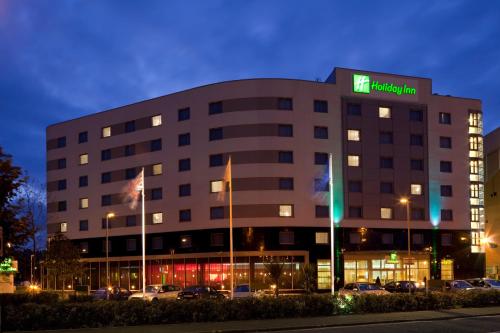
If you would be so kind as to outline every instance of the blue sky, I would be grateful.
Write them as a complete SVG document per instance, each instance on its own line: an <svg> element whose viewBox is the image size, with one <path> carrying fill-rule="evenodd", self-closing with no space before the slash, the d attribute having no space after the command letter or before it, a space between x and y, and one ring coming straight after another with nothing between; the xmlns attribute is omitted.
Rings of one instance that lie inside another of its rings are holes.
<svg viewBox="0 0 500 333"><path fill-rule="evenodd" d="M15 157L15 162L25 168L34 177L44 182L45 158L45 127L50 124L145 99L217 81L258 77L279 77L312 80L325 79L334 67L348 67L433 78L434 92L482 99L486 132L500 126L500 3L493 1L319 1L268 0L258 1L228 0L223 1L83 0L0 0L0 146Z"/></svg>

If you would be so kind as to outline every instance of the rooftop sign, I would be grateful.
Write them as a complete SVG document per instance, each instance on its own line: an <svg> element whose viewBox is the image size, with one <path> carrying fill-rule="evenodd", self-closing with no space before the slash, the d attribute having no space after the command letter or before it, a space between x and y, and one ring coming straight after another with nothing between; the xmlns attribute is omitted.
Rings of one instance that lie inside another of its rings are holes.
<svg viewBox="0 0 500 333"><path fill-rule="evenodd" d="M393 94L398 96L405 95L415 96L417 93L417 89L412 85L407 82L397 82L393 80L386 79L382 80L362 74L353 74L353 92L361 94L371 94L375 92L386 94Z"/></svg>

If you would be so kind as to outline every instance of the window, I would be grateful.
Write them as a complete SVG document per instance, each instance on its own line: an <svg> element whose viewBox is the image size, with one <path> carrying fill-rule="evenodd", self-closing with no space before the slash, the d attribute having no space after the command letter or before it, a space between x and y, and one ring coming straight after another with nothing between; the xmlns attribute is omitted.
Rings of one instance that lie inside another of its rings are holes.
<svg viewBox="0 0 500 333"><path fill-rule="evenodd" d="M61 222L60 225L60 232L62 233L66 233L68 229L67 228L68 224L67 226L67 222Z"/></svg>
<svg viewBox="0 0 500 333"><path fill-rule="evenodd" d="M210 181L210 193L217 193L222 191L223 189L223 183L225 183L221 180L216 180L214 181Z"/></svg>
<svg viewBox="0 0 500 333"><path fill-rule="evenodd" d="M190 118L190 109L189 107L187 108L183 108L178 110L178 121L182 121L189 120Z"/></svg>
<svg viewBox="0 0 500 333"><path fill-rule="evenodd" d="M355 130L349 129L351 130L347 130L347 137L348 141L360 141L360 130Z"/></svg>
<svg viewBox="0 0 500 333"><path fill-rule="evenodd" d="M385 168L392 169L393 167L393 158L391 157L381 157L380 160L380 168Z"/></svg>
<svg viewBox="0 0 500 333"><path fill-rule="evenodd" d="M223 206L218 206L220 207L210 207L210 219L224 219L225 217L225 210Z"/></svg>
<svg viewBox="0 0 500 333"><path fill-rule="evenodd" d="M86 131L82 132L80 132L78 136L78 142L79 144L84 143L88 141L88 132Z"/></svg>
<svg viewBox="0 0 500 333"><path fill-rule="evenodd" d="M161 175L162 173L162 165L161 163L159 164L154 164L152 167L152 173L154 176Z"/></svg>
<svg viewBox="0 0 500 333"><path fill-rule="evenodd" d="M424 240L424 238L423 234L419 233L413 233L412 236L412 240L413 244L418 245L423 244Z"/></svg>
<svg viewBox="0 0 500 333"><path fill-rule="evenodd" d="M394 235L391 233L383 233L382 236L382 244L387 245L392 245L394 242Z"/></svg>
<svg viewBox="0 0 500 333"><path fill-rule="evenodd" d="M154 139L156 140L151 140L150 145L150 151L152 152L156 151L160 151L162 148L162 143L161 139Z"/></svg>
<svg viewBox="0 0 500 333"><path fill-rule="evenodd" d="M452 185L441 185L440 188L441 196L446 197L451 197L453 195L452 190Z"/></svg>
<svg viewBox="0 0 500 333"><path fill-rule="evenodd" d="M293 137L293 125L285 124L279 124L278 127L278 136L283 137Z"/></svg>
<svg viewBox="0 0 500 333"><path fill-rule="evenodd" d="M191 211L190 209L186 209L184 210L180 210L179 213L179 221L182 222L187 222L191 221Z"/></svg>
<svg viewBox="0 0 500 333"><path fill-rule="evenodd" d="M349 206L349 217L352 218L362 218L362 207Z"/></svg>
<svg viewBox="0 0 500 333"><path fill-rule="evenodd" d="M317 178L315 179L314 180L314 186L315 192L325 192L329 191L329 186L328 179L323 179Z"/></svg>
<svg viewBox="0 0 500 333"><path fill-rule="evenodd" d="M137 215L130 215L126 216L126 226L128 227L132 227L137 225L136 216Z"/></svg>
<svg viewBox="0 0 500 333"><path fill-rule="evenodd" d="M79 223L79 230L82 231L88 231L88 220L80 220Z"/></svg>
<svg viewBox="0 0 500 333"><path fill-rule="evenodd" d="M315 243L318 244L329 244L329 236L328 232L316 232L315 235Z"/></svg>
<svg viewBox="0 0 500 333"><path fill-rule="evenodd" d="M106 127L102 128L102 136L103 138L107 137L110 137L111 135L111 127Z"/></svg>
<svg viewBox="0 0 500 333"><path fill-rule="evenodd" d="M422 185L420 184L411 184L410 187L411 191L411 195L422 195Z"/></svg>
<svg viewBox="0 0 500 333"><path fill-rule="evenodd" d="M105 149L107 150L102 150L101 153L101 160L103 161L112 159L111 158L111 150L109 149Z"/></svg>
<svg viewBox="0 0 500 333"><path fill-rule="evenodd" d="M107 245L107 249L106 248L106 242L107 241L103 240L102 245L102 252L105 253L106 253L107 250L108 252L109 253L113 252L112 251L112 241L110 240L108 240Z"/></svg>
<svg viewBox="0 0 500 333"><path fill-rule="evenodd" d="M157 236L152 238L152 249L155 250L159 250L163 249L163 237Z"/></svg>
<svg viewBox="0 0 500 333"><path fill-rule="evenodd" d="M415 146L423 146L423 136L418 134L411 134L410 137L410 145Z"/></svg>
<svg viewBox="0 0 500 333"><path fill-rule="evenodd" d="M451 149L452 147L452 141L451 137L445 137L441 136L440 139L440 148L444 148Z"/></svg>
<svg viewBox="0 0 500 333"><path fill-rule="evenodd" d="M380 107L378 108L379 112L379 118L391 118L391 108L387 107Z"/></svg>
<svg viewBox="0 0 500 333"><path fill-rule="evenodd" d="M190 159L188 158L186 159L180 159L178 162L178 170L181 172L185 171L189 171L190 169Z"/></svg>
<svg viewBox="0 0 500 333"><path fill-rule="evenodd" d="M65 201L59 201L58 204L58 212L62 212L67 210L67 202Z"/></svg>
<svg viewBox="0 0 500 333"><path fill-rule="evenodd" d="M209 166L211 167L222 166L223 164L223 155L221 154L213 154L215 155L210 155L209 160Z"/></svg>
<svg viewBox="0 0 500 333"><path fill-rule="evenodd" d="M223 128L219 127L220 128L213 128L209 129L209 141L222 140L223 138Z"/></svg>
<svg viewBox="0 0 500 333"><path fill-rule="evenodd" d="M79 187L87 187L88 185L88 176L80 176L79 179Z"/></svg>
<svg viewBox="0 0 500 333"><path fill-rule="evenodd" d="M66 137L59 137L61 138L57 138L57 148L62 148L66 146Z"/></svg>
<svg viewBox="0 0 500 333"><path fill-rule="evenodd" d="M293 163L293 152L291 151L280 151L279 154L278 159L279 163Z"/></svg>
<svg viewBox="0 0 500 333"><path fill-rule="evenodd" d="M79 201L79 208L82 209L87 209L89 205L89 203L88 198L80 198Z"/></svg>
<svg viewBox="0 0 500 333"><path fill-rule="evenodd" d="M191 196L191 188L190 184L183 184L179 185L179 197Z"/></svg>
<svg viewBox="0 0 500 333"><path fill-rule="evenodd" d="M156 127L162 125L162 116L160 115L156 115L151 117L151 125L152 127Z"/></svg>
<svg viewBox="0 0 500 333"><path fill-rule="evenodd" d="M316 126L314 128L314 138L319 139L328 139L328 127Z"/></svg>
<svg viewBox="0 0 500 333"><path fill-rule="evenodd" d="M79 157L79 164L82 165L88 164L88 154L81 154Z"/></svg>
<svg viewBox="0 0 500 333"><path fill-rule="evenodd" d="M314 100L314 112L323 113L328 113L328 102L323 100Z"/></svg>
<svg viewBox="0 0 500 333"><path fill-rule="evenodd" d="M112 203L112 199L111 195L107 194L109 195L102 195L101 198L101 206L110 206Z"/></svg>
<svg viewBox="0 0 500 333"><path fill-rule="evenodd" d="M126 122L125 123L125 133L127 133L134 132L135 130L135 121L128 121Z"/></svg>
<svg viewBox="0 0 500 333"><path fill-rule="evenodd" d="M185 146L190 145L190 133L183 133L185 134L180 134L178 137L178 146Z"/></svg>
<svg viewBox="0 0 500 333"><path fill-rule="evenodd" d="M381 182L380 185L380 191L381 193L392 194L393 192L393 183L391 182Z"/></svg>
<svg viewBox="0 0 500 333"><path fill-rule="evenodd" d="M414 220L424 220L425 218L425 212L423 208L412 208L411 211L411 219Z"/></svg>
<svg viewBox="0 0 500 333"><path fill-rule="evenodd" d="M280 231L279 234L279 241L280 245L293 245L294 243L294 232L292 231Z"/></svg>
<svg viewBox="0 0 500 333"><path fill-rule="evenodd" d="M192 245L192 237L189 235L184 235L180 237L180 247L183 248L190 248Z"/></svg>
<svg viewBox="0 0 500 333"><path fill-rule="evenodd" d="M452 162L450 161L440 161L440 171L442 172L451 173L452 171Z"/></svg>
<svg viewBox="0 0 500 333"><path fill-rule="evenodd" d="M64 158L62 158L57 160L57 169L65 169L66 167L66 159Z"/></svg>
<svg viewBox="0 0 500 333"><path fill-rule="evenodd" d="M163 213L159 212L157 212L152 214L152 223L155 224L162 224L163 222Z"/></svg>
<svg viewBox="0 0 500 333"><path fill-rule="evenodd" d="M423 111L421 110L410 110L409 117L410 121L417 122L422 122L423 120Z"/></svg>
<svg viewBox="0 0 500 333"><path fill-rule="evenodd" d="M80 249L81 253L88 253L89 249L89 243L87 242L80 242Z"/></svg>
<svg viewBox="0 0 500 333"><path fill-rule="evenodd" d="M135 155L135 145L131 144L133 145L126 145L124 148L124 155L127 156L131 156Z"/></svg>
<svg viewBox="0 0 500 333"><path fill-rule="evenodd" d="M391 132L380 132L379 135L379 143L382 144L393 144L393 133Z"/></svg>
<svg viewBox="0 0 500 333"><path fill-rule="evenodd" d="M361 193L362 191L362 182L360 181L350 181L349 180L348 185L349 192Z"/></svg>
<svg viewBox="0 0 500 333"><path fill-rule="evenodd" d="M450 113L440 112L439 115L439 123L442 124L451 124L451 115Z"/></svg>
<svg viewBox="0 0 500 333"><path fill-rule="evenodd" d="M291 98L279 98L278 101L278 109L283 110L291 110L293 109L293 105L292 100Z"/></svg>
<svg viewBox="0 0 500 333"><path fill-rule="evenodd" d="M162 198L162 188L155 188L151 189L151 200L161 200Z"/></svg>
<svg viewBox="0 0 500 333"><path fill-rule="evenodd" d="M328 155L327 153L323 153L315 152L314 159L315 166L316 165L328 165Z"/></svg>
<svg viewBox="0 0 500 333"><path fill-rule="evenodd" d="M58 180L57 183L57 187L58 191L65 190L67 187L67 183L66 179L62 179L64 180Z"/></svg>
<svg viewBox="0 0 500 333"><path fill-rule="evenodd" d="M316 205L315 208L315 217L318 218L329 218L329 206L325 205Z"/></svg>
<svg viewBox="0 0 500 333"><path fill-rule="evenodd" d="M452 221L453 219L453 211L450 209L441 209L441 220L444 221Z"/></svg>
<svg viewBox="0 0 500 333"><path fill-rule="evenodd" d="M441 235L441 245L444 246L451 246L452 244L452 234L448 233L445 233Z"/></svg>
<svg viewBox="0 0 500 333"><path fill-rule="evenodd" d="M359 167L360 165L360 156L358 155L348 155L347 160L347 162L348 166L353 167Z"/></svg>
<svg viewBox="0 0 500 333"><path fill-rule="evenodd" d="M347 104L347 114L351 116L360 116L361 114L361 105L359 104Z"/></svg>
<svg viewBox="0 0 500 333"><path fill-rule="evenodd" d="M135 239L127 239L126 242L126 247L127 251L136 251L137 247L137 240Z"/></svg>
<svg viewBox="0 0 500 333"><path fill-rule="evenodd" d="M351 232L349 235L349 240L350 244L360 244L361 242L361 235L359 233Z"/></svg>
<svg viewBox="0 0 500 333"><path fill-rule="evenodd" d="M134 168L129 168L125 169L125 179L128 180L134 179L137 175L136 169Z"/></svg>
<svg viewBox="0 0 500 333"><path fill-rule="evenodd" d="M422 159L411 159L410 164L411 170L424 170L424 164Z"/></svg>
<svg viewBox="0 0 500 333"><path fill-rule="evenodd" d="M211 246L216 247L224 246L224 234L222 233L211 233L211 243L210 241Z"/></svg>
<svg viewBox="0 0 500 333"><path fill-rule="evenodd" d="M293 190L294 188L294 179L292 178L279 178L279 189L282 190Z"/></svg>
<svg viewBox="0 0 500 333"><path fill-rule="evenodd" d="M110 183L111 181L111 172L106 172L101 174L101 183Z"/></svg>
<svg viewBox="0 0 500 333"><path fill-rule="evenodd" d="M210 115L214 114L218 114L223 112L223 107L222 102L214 102L209 104L209 113Z"/></svg>
<svg viewBox="0 0 500 333"><path fill-rule="evenodd" d="M279 205L279 216L282 217L292 217L293 215L293 205Z"/></svg>
<svg viewBox="0 0 500 333"><path fill-rule="evenodd" d="M393 212L392 208L391 208L384 207L380 208L380 218L383 219L392 219L393 217Z"/></svg>

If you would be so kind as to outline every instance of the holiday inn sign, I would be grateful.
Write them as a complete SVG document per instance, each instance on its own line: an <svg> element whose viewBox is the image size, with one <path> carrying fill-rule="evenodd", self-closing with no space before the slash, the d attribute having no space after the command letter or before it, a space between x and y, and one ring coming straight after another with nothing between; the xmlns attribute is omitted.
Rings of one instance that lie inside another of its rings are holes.
<svg viewBox="0 0 500 333"><path fill-rule="evenodd" d="M416 88L411 86L406 83L401 84L393 82L383 82L372 78L368 75L358 74L353 74L353 93L370 94L373 92L377 92L389 94L394 94L399 96L404 95L416 95L417 91Z"/></svg>

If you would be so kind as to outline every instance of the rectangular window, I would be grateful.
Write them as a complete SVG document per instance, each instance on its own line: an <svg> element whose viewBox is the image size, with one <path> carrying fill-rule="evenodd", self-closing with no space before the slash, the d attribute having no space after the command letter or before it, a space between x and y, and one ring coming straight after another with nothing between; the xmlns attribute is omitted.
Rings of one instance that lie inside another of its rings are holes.
<svg viewBox="0 0 500 333"><path fill-rule="evenodd" d="M379 135L379 143L382 144L393 144L393 133L391 132L380 132Z"/></svg>
<svg viewBox="0 0 500 333"><path fill-rule="evenodd" d="M222 166L223 164L223 155L221 154L213 154L215 155L210 155L209 160L209 166L212 167Z"/></svg>
<svg viewBox="0 0 500 333"><path fill-rule="evenodd" d="M137 175L137 172L135 168L129 168L125 169L125 179L128 180L134 179Z"/></svg>
<svg viewBox="0 0 500 333"><path fill-rule="evenodd" d="M362 192L362 182L360 181L350 181L349 180L348 185L349 192L360 193Z"/></svg>
<svg viewBox="0 0 500 333"><path fill-rule="evenodd" d="M441 245L444 246L451 246L452 244L452 234L448 233L443 233L441 236Z"/></svg>
<svg viewBox="0 0 500 333"><path fill-rule="evenodd" d="M110 206L112 203L112 199L111 195L102 195L101 198L101 206Z"/></svg>
<svg viewBox="0 0 500 333"><path fill-rule="evenodd" d="M420 184L412 184L410 185L411 195L422 195L422 185Z"/></svg>
<svg viewBox="0 0 500 333"><path fill-rule="evenodd" d="M418 134L411 134L410 137L410 145L415 146L423 146L423 136Z"/></svg>
<svg viewBox="0 0 500 333"><path fill-rule="evenodd" d="M391 233L383 233L382 236L382 244L385 245L392 245L394 242L394 235Z"/></svg>
<svg viewBox="0 0 500 333"><path fill-rule="evenodd" d="M79 187L87 187L88 185L88 176L80 176L79 179Z"/></svg>
<svg viewBox="0 0 500 333"><path fill-rule="evenodd" d="M319 126L315 126L314 129L314 138L319 139L328 139L328 127Z"/></svg>
<svg viewBox="0 0 500 333"><path fill-rule="evenodd" d="M452 171L452 162L450 161L440 161L440 171L442 172L451 173Z"/></svg>
<svg viewBox="0 0 500 333"><path fill-rule="evenodd" d="M420 245L424 243L424 239L423 234L419 233L413 233L412 236L412 240L413 244L418 245Z"/></svg>
<svg viewBox="0 0 500 333"><path fill-rule="evenodd" d="M452 149L452 138L450 137L445 137L441 136L440 139L440 148Z"/></svg>
<svg viewBox="0 0 500 333"><path fill-rule="evenodd" d="M185 121L190 119L190 109L189 107L187 108L183 108L178 110L178 121Z"/></svg>
<svg viewBox="0 0 500 333"><path fill-rule="evenodd" d="M136 215L130 215L126 216L126 226L128 227L132 227L137 225L137 220Z"/></svg>
<svg viewBox="0 0 500 333"><path fill-rule="evenodd" d="M191 196L191 188L190 184L183 184L179 185L179 197Z"/></svg>
<svg viewBox="0 0 500 333"><path fill-rule="evenodd" d="M362 218L362 207L349 206L349 217L352 218Z"/></svg>
<svg viewBox="0 0 500 333"><path fill-rule="evenodd" d="M291 98L279 98L278 101L278 109L283 110L292 110L293 108L293 103Z"/></svg>
<svg viewBox="0 0 500 333"><path fill-rule="evenodd" d="M82 231L88 231L88 220L80 220L79 223L79 230Z"/></svg>
<svg viewBox="0 0 500 333"><path fill-rule="evenodd" d="M126 122L125 123L125 133L127 133L134 132L135 130L135 121L128 121Z"/></svg>
<svg viewBox="0 0 500 333"><path fill-rule="evenodd" d="M163 249L163 237L157 236L152 238L152 249L155 250L159 250Z"/></svg>
<svg viewBox="0 0 500 333"><path fill-rule="evenodd" d="M293 190L294 188L294 179L292 178L280 178L279 181L279 189L282 190Z"/></svg>
<svg viewBox="0 0 500 333"><path fill-rule="evenodd" d="M360 141L360 130L355 130L351 129L347 131L347 137L348 141Z"/></svg>
<svg viewBox="0 0 500 333"><path fill-rule="evenodd" d="M387 107L380 107L378 108L379 112L379 118L391 118L391 108Z"/></svg>
<svg viewBox="0 0 500 333"><path fill-rule="evenodd" d="M78 142L79 144L84 143L86 143L88 140L88 132L86 131L82 132L80 132L78 136Z"/></svg>
<svg viewBox="0 0 500 333"><path fill-rule="evenodd" d="M152 173L154 176L161 175L162 173L162 165L161 163L159 164L154 164L152 167Z"/></svg>
<svg viewBox="0 0 500 333"><path fill-rule="evenodd" d="M450 209L441 209L441 221L452 221L453 219L453 211Z"/></svg>
<svg viewBox="0 0 500 333"><path fill-rule="evenodd" d="M409 116L409 120L415 122L422 122L423 120L423 111L421 110L410 110Z"/></svg>
<svg viewBox="0 0 500 333"><path fill-rule="evenodd" d="M279 205L279 216L282 217L292 217L293 215L293 205Z"/></svg>
<svg viewBox="0 0 500 333"><path fill-rule="evenodd" d="M318 218L329 218L329 206L325 205L316 205L315 208L315 217Z"/></svg>
<svg viewBox="0 0 500 333"><path fill-rule="evenodd" d="M89 202L88 198L80 198L79 201L79 209L87 209L89 206Z"/></svg>
<svg viewBox="0 0 500 333"><path fill-rule="evenodd" d="M58 191L61 191L66 189L67 187L67 183L66 179L62 179L64 180L58 180L57 183L57 187Z"/></svg>
<svg viewBox="0 0 500 333"><path fill-rule="evenodd" d="M218 101L220 102L213 102L209 104L209 115L222 113L223 111L223 107L222 102Z"/></svg>
<svg viewBox="0 0 500 333"><path fill-rule="evenodd" d="M383 219L392 219L393 217L393 212L392 208L385 207L381 207L383 208L380 208L380 218Z"/></svg>
<svg viewBox="0 0 500 333"><path fill-rule="evenodd" d="M68 224L67 226L67 222L61 222L60 225L60 232L62 233L66 233L68 229L67 228Z"/></svg>
<svg viewBox="0 0 500 333"><path fill-rule="evenodd" d="M353 167L359 167L360 165L360 156L358 155L348 155L347 158L347 162L348 166Z"/></svg>
<svg viewBox="0 0 500 333"><path fill-rule="evenodd" d="M393 188L393 183L391 182L381 182L380 185L380 192L383 193L390 194L394 193Z"/></svg>
<svg viewBox="0 0 500 333"><path fill-rule="evenodd" d="M163 222L163 213L161 212L157 212L152 214L152 223L155 224L162 224Z"/></svg>
<svg viewBox="0 0 500 333"><path fill-rule="evenodd" d="M349 240L350 244L360 244L361 242L361 235L359 233L355 232L351 232L349 235Z"/></svg>
<svg viewBox="0 0 500 333"><path fill-rule="evenodd" d="M178 162L178 168L179 172L189 171L191 168L190 159L188 158L186 159L180 159Z"/></svg>
<svg viewBox="0 0 500 333"><path fill-rule="evenodd" d="M109 127L103 127L102 130L102 138L110 137L111 135L111 127L107 126Z"/></svg>
<svg viewBox="0 0 500 333"><path fill-rule="evenodd" d="M65 201L59 201L58 204L58 212L62 212L67 210L67 202Z"/></svg>
<svg viewBox="0 0 500 333"><path fill-rule="evenodd" d="M161 200L162 198L162 188L155 188L151 189L151 200Z"/></svg>
<svg viewBox="0 0 500 333"><path fill-rule="evenodd" d="M323 100L314 100L314 112L323 113L328 113L328 102Z"/></svg>
<svg viewBox="0 0 500 333"><path fill-rule="evenodd" d="M329 236L328 232L316 232L315 235L315 243L318 244L329 244Z"/></svg>
<svg viewBox="0 0 500 333"><path fill-rule="evenodd" d="M293 125L287 124L279 124L278 127L278 136L283 137L293 137Z"/></svg>
<svg viewBox="0 0 500 333"><path fill-rule="evenodd" d="M156 151L160 151L162 148L162 143L161 139L154 139L156 140L151 140L150 145L150 151L152 152Z"/></svg>
<svg viewBox="0 0 500 333"><path fill-rule="evenodd" d="M214 181L210 181L210 193L218 193L222 191L223 190L223 186L224 182L221 180L216 180Z"/></svg>
<svg viewBox="0 0 500 333"><path fill-rule="evenodd" d="M162 125L162 116L160 115L156 115L151 117L151 125L152 127L156 127Z"/></svg>
<svg viewBox="0 0 500 333"><path fill-rule="evenodd" d="M279 241L280 245L293 245L295 244L294 239L294 232L292 231L280 231L279 234Z"/></svg>
<svg viewBox="0 0 500 333"><path fill-rule="evenodd" d="M439 115L439 123L442 124L451 124L451 115L450 113L440 112Z"/></svg>
<svg viewBox="0 0 500 333"><path fill-rule="evenodd" d="M359 104L353 104L349 103L348 105L347 103L347 114L351 116L360 116L361 114L361 105Z"/></svg>
<svg viewBox="0 0 500 333"><path fill-rule="evenodd" d="M380 160L380 168L392 169L393 167L393 158L391 157L381 157Z"/></svg>
<svg viewBox="0 0 500 333"><path fill-rule="evenodd" d="M222 140L223 138L223 128L221 127L217 128L213 128L209 129L209 141Z"/></svg>
<svg viewBox="0 0 500 333"><path fill-rule="evenodd" d="M185 133L183 134L179 134L178 139L178 146L185 146L190 145L190 133Z"/></svg>
<svg viewBox="0 0 500 333"><path fill-rule="evenodd" d="M103 161L112 159L111 158L111 151L110 149L106 149L101 151L101 160Z"/></svg>
<svg viewBox="0 0 500 333"><path fill-rule="evenodd" d="M57 148L62 148L66 146L66 137L59 137L61 138L57 138Z"/></svg>
<svg viewBox="0 0 500 333"><path fill-rule="evenodd" d="M180 238L180 247L183 248L190 248L192 245L192 237L189 235L182 235Z"/></svg>
<svg viewBox="0 0 500 333"><path fill-rule="evenodd" d="M441 184L440 189L441 196L446 197L451 197L453 194L452 185L442 185Z"/></svg>
<svg viewBox="0 0 500 333"><path fill-rule="evenodd" d="M105 172L101 174L101 182L102 184L106 183L110 183L111 181L111 172Z"/></svg>
<svg viewBox="0 0 500 333"><path fill-rule="evenodd" d="M66 167L66 159L64 158L62 158L57 160L57 169L65 169Z"/></svg>
<svg viewBox="0 0 500 333"><path fill-rule="evenodd" d="M329 188L328 179L323 179L317 178L315 179L314 180L314 186L315 192L328 192L329 190Z"/></svg>
<svg viewBox="0 0 500 333"><path fill-rule="evenodd" d="M179 213L179 221L182 222L187 222L191 221L191 211L190 209L186 209L184 210L180 210Z"/></svg>
<svg viewBox="0 0 500 333"><path fill-rule="evenodd" d="M127 239L126 242L126 247L127 251L136 251L137 247L137 240L135 239Z"/></svg>
<svg viewBox="0 0 500 333"><path fill-rule="evenodd" d="M317 165L328 165L328 154L326 153L315 152L314 159L314 164Z"/></svg>
<svg viewBox="0 0 500 333"><path fill-rule="evenodd" d="M135 155L135 145L131 144L133 145L126 145L124 148L124 155L127 156L131 156Z"/></svg>
<svg viewBox="0 0 500 333"><path fill-rule="evenodd" d="M414 220L424 220L425 218L425 212L423 208L412 208L411 211L411 219Z"/></svg>
<svg viewBox="0 0 500 333"><path fill-rule="evenodd" d="M211 233L211 246L214 247L219 247L224 246L224 233Z"/></svg>
<svg viewBox="0 0 500 333"><path fill-rule="evenodd" d="M410 164L411 170L424 170L424 163L422 159L411 159Z"/></svg>
<svg viewBox="0 0 500 333"><path fill-rule="evenodd" d="M223 206L218 206L220 207L210 207L210 219L224 219L225 217L225 210Z"/></svg>
<svg viewBox="0 0 500 333"><path fill-rule="evenodd" d="M88 154L81 154L79 157L79 165L84 165L88 164L89 160Z"/></svg>
<svg viewBox="0 0 500 333"><path fill-rule="evenodd" d="M279 154L278 162L281 163L293 163L293 152L291 151L280 151Z"/></svg>

